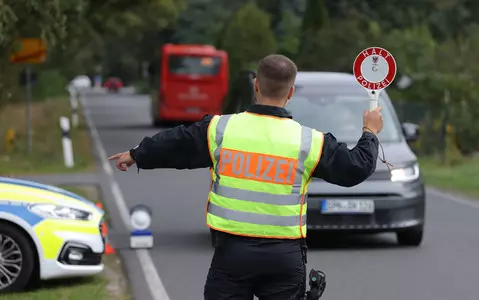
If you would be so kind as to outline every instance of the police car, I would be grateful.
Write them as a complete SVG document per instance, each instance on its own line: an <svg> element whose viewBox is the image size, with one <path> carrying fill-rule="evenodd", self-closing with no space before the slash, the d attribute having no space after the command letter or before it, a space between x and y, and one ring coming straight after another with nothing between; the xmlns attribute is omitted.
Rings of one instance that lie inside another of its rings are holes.
<svg viewBox="0 0 479 300"><path fill-rule="evenodd" d="M75 194L55 187L17 179L0 177L0 292L21 290L30 284L40 279L49 279L74 276L90 276L103 271L102 257L105 247L105 239L101 234L101 224L104 215L103 211L87 200Z"/></svg>

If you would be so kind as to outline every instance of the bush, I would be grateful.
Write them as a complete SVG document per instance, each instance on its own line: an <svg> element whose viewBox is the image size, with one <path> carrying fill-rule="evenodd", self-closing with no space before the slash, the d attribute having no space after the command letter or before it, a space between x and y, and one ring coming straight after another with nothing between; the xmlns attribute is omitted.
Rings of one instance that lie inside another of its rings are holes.
<svg viewBox="0 0 479 300"><path fill-rule="evenodd" d="M136 92L136 93L141 94L149 94L150 92L150 87L148 82L146 81L137 81L134 85Z"/></svg>
<svg viewBox="0 0 479 300"><path fill-rule="evenodd" d="M444 157L444 161L445 165L449 166L453 166L459 164L462 160L462 155L457 145L456 138L454 131L454 129L449 123L446 127L445 146Z"/></svg>
<svg viewBox="0 0 479 300"><path fill-rule="evenodd" d="M62 75L61 71L55 70L45 70L37 72L37 81L33 88L33 98L36 100L43 100L47 98L51 98L62 95L67 93L66 88L68 81L66 77Z"/></svg>

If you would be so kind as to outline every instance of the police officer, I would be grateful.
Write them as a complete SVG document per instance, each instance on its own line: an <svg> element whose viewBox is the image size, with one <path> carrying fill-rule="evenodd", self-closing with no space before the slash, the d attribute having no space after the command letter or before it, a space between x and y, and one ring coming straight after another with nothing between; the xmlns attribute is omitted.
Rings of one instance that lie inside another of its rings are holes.
<svg viewBox="0 0 479 300"><path fill-rule="evenodd" d="M355 147L349 151L345 143L338 143L333 135L305 127L293 120L284 107L293 95L297 67L290 59L281 55L268 55L260 61L254 85L257 103L245 112L239 114L206 116L200 121L188 126L180 126L162 131L151 137L144 138L139 145L129 151L110 156L120 170L125 171L135 163L139 169L169 168L182 169L211 168L212 177L206 220L212 234L215 251L205 285L204 296L206 300L252 300L254 294L261 300L280 300L303 299L306 287L306 216L305 197L311 177L317 177L333 184L348 187L356 185L367 179L375 169L378 152L378 140L376 136L384 126L379 108L372 112L364 111L363 133Z"/></svg>

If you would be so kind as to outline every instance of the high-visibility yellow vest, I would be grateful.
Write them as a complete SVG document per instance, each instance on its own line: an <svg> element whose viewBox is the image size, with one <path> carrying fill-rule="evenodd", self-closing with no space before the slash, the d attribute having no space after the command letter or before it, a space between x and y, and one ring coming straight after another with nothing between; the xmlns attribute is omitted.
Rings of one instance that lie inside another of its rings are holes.
<svg viewBox="0 0 479 300"><path fill-rule="evenodd" d="M237 114L216 116L212 119L208 129L208 140L209 150L213 163L211 189L208 198L206 218L209 228L237 235L270 238L295 239L306 237L306 213L307 209L306 196L308 187L313 171L319 162L323 146L323 133L301 125L294 120L255 114L246 112Z"/></svg>

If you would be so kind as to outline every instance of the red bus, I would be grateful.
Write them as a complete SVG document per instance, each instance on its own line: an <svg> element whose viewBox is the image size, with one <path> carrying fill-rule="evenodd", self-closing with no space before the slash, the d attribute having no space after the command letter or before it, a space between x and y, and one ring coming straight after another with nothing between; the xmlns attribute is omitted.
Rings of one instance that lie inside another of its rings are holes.
<svg viewBox="0 0 479 300"><path fill-rule="evenodd" d="M158 87L152 95L151 115L154 126L160 125L164 121L198 121L206 114L220 114L228 90L229 76L228 56L226 52L209 45L167 44L162 47L159 65L158 78L153 80L158 83Z"/></svg>

